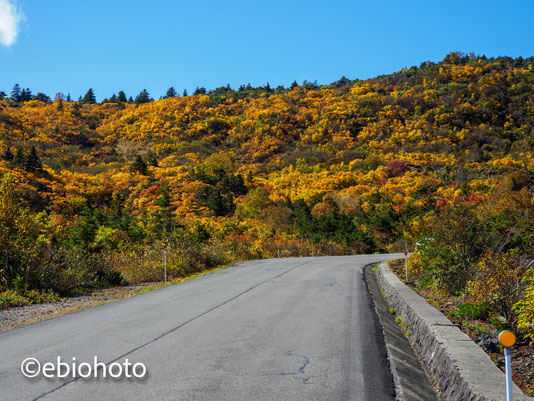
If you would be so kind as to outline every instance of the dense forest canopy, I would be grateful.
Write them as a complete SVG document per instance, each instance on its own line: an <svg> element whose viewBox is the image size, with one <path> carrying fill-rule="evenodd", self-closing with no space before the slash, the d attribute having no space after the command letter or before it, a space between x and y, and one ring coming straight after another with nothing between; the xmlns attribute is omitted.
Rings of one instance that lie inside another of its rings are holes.
<svg viewBox="0 0 534 401"><path fill-rule="evenodd" d="M0 240L0 250L6 259L0 284L5 289L20 287L67 292L88 285L159 278L159 251L167 246L176 253L176 274L229 260L276 256L279 243L282 256L356 253L401 250L405 240L412 248L422 237L435 239L417 261L430 280L451 293L466 291L479 269L488 267L488 255L496 254L517 265L518 276L525 277L532 249L534 218L534 58L489 58L452 52L439 63L428 62L388 75L362 81L343 78L327 86L307 82L279 88L242 86L235 91L228 86L209 91L200 87L190 97L171 88L156 102L146 90L130 98L122 91L98 103L92 88L77 102L59 92L52 98L16 85L10 95L0 91L0 167L3 188L0 217L7 233Z"/></svg>

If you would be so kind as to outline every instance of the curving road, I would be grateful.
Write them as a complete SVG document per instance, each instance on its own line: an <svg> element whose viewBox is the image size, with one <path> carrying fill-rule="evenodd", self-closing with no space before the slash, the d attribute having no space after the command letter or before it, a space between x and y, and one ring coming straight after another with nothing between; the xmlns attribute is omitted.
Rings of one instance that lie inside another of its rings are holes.
<svg viewBox="0 0 534 401"><path fill-rule="evenodd" d="M393 384L379 325L363 279L362 269L366 264L397 258L402 254L335 257L274 259L248 262L183 283L91 309L5 332L0 334L0 400L199 400L206 401L275 400L288 401L317 400L393 400ZM144 378L45 378L41 376L31 379L24 377L20 369L21 362L31 356L41 363L56 362L58 355L64 361L93 362L95 355L100 362L143 363L148 371Z"/></svg>

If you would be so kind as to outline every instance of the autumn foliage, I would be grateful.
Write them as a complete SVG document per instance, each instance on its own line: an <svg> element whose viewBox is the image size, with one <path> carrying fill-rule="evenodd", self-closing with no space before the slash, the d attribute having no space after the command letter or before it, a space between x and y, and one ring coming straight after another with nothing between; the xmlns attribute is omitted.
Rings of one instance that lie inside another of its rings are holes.
<svg viewBox="0 0 534 401"><path fill-rule="evenodd" d="M283 256L401 251L405 239L413 247L420 238L435 238L435 246L418 256L425 278L449 292L462 293L481 271L492 269L490 254L532 255L534 168L534 60L504 57L495 59L451 53L440 63L429 62L391 74L364 81L343 79L326 86L309 83L278 88L242 86L238 91L223 87L189 96L170 96L158 101L129 102L115 96L103 103L0 99L0 174L18 205L21 232L0 240L2 259L8 255L0 273L4 290L17 286L70 292L71 288L44 276L68 274L77 287L159 278L163 248L172 251L171 272L176 275L233 260L277 256L279 247ZM16 253L27 246L15 238L31 232L28 256ZM49 254L46 270L36 262ZM63 266L79 266L73 273ZM17 271L10 269L16 258Z"/></svg>

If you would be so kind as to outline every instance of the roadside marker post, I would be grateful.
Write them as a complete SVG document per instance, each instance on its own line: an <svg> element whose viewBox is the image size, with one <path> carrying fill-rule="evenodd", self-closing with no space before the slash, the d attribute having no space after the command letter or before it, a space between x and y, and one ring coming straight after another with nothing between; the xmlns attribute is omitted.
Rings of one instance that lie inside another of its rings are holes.
<svg viewBox="0 0 534 401"><path fill-rule="evenodd" d="M506 385L507 401L513 401L512 396L512 383L511 360L511 347L515 344L516 340L515 335L511 331L505 330L500 333L498 337L500 344L504 347L504 351L506 371Z"/></svg>
<svg viewBox="0 0 534 401"><path fill-rule="evenodd" d="M278 258L280 258L280 244L278 241L277 246L277 250Z"/></svg>
<svg viewBox="0 0 534 401"><path fill-rule="evenodd" d="M405 282L407 285L408 281L408 255L407 244L405 241L405 253L404 251L405 259Z"/></svg>
<svg viewBox="0 0 534 401"><path fill-rule="evenodd" d="M164 250L164 282L167 283L167 250Z"/></svg>

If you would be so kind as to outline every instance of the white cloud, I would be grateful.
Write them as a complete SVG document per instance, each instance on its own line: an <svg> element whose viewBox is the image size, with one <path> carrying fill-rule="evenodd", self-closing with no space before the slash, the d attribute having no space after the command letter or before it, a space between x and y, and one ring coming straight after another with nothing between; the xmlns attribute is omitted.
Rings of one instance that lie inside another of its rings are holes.
<svg viewBox="0 0 534 401"><path fill-rule="evenodd" d="M15 42L17 37L20 23L24 20L24 16L12 0L0 0L0 44L9 47Z"/></svg>

